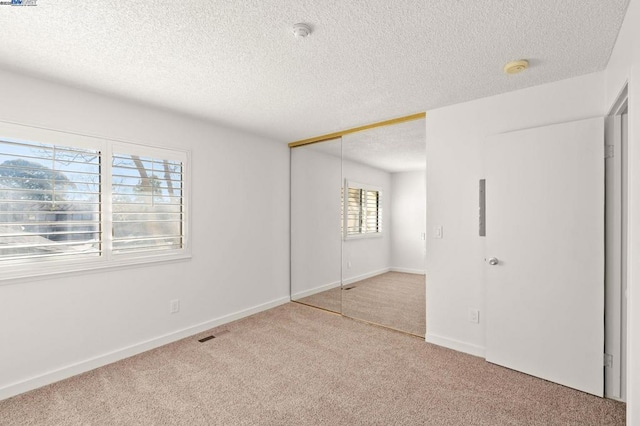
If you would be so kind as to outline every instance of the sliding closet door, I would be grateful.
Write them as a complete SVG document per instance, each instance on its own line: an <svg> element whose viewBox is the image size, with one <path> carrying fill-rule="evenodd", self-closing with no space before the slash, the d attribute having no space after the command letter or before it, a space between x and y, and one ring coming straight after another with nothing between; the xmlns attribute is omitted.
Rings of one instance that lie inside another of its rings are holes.
<svg viewBox="0 0 640 426"><path fill-rule="evenodd" d="M342 183L341 138L330 141L297 147L291 150L291 298L295 301L339 313L341 312L341 228L342 220L341 197Z"/></svg>
<svg viewBox="0 0 640 426"><path fill-rule="evenodd" d="M291 151L291 300L419 336L424 336L426 331L425 269L426 195L426 158L425 123L419 114L400 120L393 120L344 132L341 138L305 145L293 145Z"/></svg>
<svg viewBox="0 0 640 426"><path fill-rule="evenodd" d="M343 315L392 328L419 336L426 334L425 267L426 191L425 165L426 161L425 126L424 119L372 129L342 136L344 189L346 194L344 206L342 277L343 277L342 310Z"/></svg>

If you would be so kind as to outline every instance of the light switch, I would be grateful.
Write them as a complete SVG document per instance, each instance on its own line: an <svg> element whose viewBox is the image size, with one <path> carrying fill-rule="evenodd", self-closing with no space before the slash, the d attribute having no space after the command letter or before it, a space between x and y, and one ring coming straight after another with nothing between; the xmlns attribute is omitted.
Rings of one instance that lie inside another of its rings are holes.
<svg viewBox="0 0 640 426"><path fill-rule="evenodd" d="M435 238L438 239L442 239L443 237L443 227L441 226L436 226L435 231Z"/></svg>

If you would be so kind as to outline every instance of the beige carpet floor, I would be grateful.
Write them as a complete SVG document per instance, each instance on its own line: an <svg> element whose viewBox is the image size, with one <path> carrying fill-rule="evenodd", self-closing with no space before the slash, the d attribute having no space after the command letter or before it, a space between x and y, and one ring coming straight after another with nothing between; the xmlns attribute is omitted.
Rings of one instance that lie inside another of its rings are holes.
<svg viewBox="0 0 640 426"><path fill-rule="evenodd" d="M13 398L0 402L0 425L392 425L625 425L625 405L586 394L487 363L482 359L432 345L409 335L378 327L296 303L290 303L221 327ZM220 336L204 343L196 340L212 333Z"/></svg>
<svg viewBox="0 0 640 426"><path fill-rule="evenodd" d="M299 302L340 313L350 317L382 325L422 337L426 335L426 299L425 276L421 275L396 272L389 272L350 284L341 289L337 288L325 291L299 300Z"/></svg>
<svg viewBox="0 0 640 426"><path fill-rule="evenodd" d="M426 333L426 311L425 276L423 275L394 272L389 272L354 283L346 287L351 289L342 291L342 313L347 316L375 323L423 337Z"/></svg>
<svg viewBox="0 0 640 426"><path fill-rule="evenodd" d="M342 287L337 287L332 289L324 291L296 300L298 302L311 306L316 307L337 313L342 313Z"/></svg>

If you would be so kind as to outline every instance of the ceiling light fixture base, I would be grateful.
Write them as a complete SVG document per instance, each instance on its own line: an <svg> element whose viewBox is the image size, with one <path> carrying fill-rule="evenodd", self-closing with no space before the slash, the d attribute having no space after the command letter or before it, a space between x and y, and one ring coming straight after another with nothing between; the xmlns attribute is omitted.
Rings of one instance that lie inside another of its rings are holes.
<svg viewBox="0 0 640 426"><path fill-rule="evenodd" d="M519 61L514 61L507 63L504 67L504 72L507 74L511 75L519 73L523 71L528 68L529 64L530 63L526 60L517 60Z"/></svg>

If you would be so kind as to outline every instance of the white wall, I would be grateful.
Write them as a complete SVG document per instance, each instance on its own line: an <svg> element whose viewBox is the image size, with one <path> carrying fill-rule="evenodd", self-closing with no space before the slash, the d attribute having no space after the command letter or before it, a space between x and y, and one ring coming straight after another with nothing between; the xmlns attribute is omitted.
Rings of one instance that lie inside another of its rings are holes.
<svg viewBox="0 0 640 426"><path fill-rule="evenodd" d="M393 196L391 189L391 178L389 173L384 171L351 161L343 160L343 177L347 180L380 188L382 192L382 236L367 238L346 239L343 243L343 283L347 284L389 271L391 258L391 229L390 224L392 219L391 200Z"/></svg>
<svg viewBox="0 0 640 426"><path fill-rule="evenodd" d="M1 120L166 147L177 147L192 150L192 259L187 261L32 280L0 284L0 399L210 327L248 313L288 301L289 292L289 163L289 150L286 145L175 114L113 99L40 80L0 71ZM169 300L181 299L181 312L169 315Z"/></svg>
<svg viewBox="0 0 640 426"><path fill-rule="evenodd" d="M430 282L427 286L427 341L439 344L484 357L485 333L483 318L485 285L484 241L478 234L478 180L483 177L483 139L489 135L515 130L604 115L604 78L600 72L554 83L530 88L429 111L426 118L427 134L427 268ZM478 308L481 312L479 325L469 322L466 317L469 307ZM443 225L443 239L435 239L434 227Z"/></svg>
<svg viewBox="0 0 640 426"><path fill-rule="evenodd" d="M640 183L640 112L640 3L636 0L631 0L627 12L625 19L605 73L605 89L604 104L607 112L615 101L626 81L628 81L629 110L628 191L629 208L628 217L628 258L627 341L627 424L632 425L640 424Z"/></svg>
<svg viewBox="0 0 640 426"><path fill-rule="evenodd" d="M391 173L391 191L392 195L391 206L391 266L393 270L412 273L424 273L425 267L425 241L422 234L426 231L426 171L410 171L412 172Z"/></svg>

